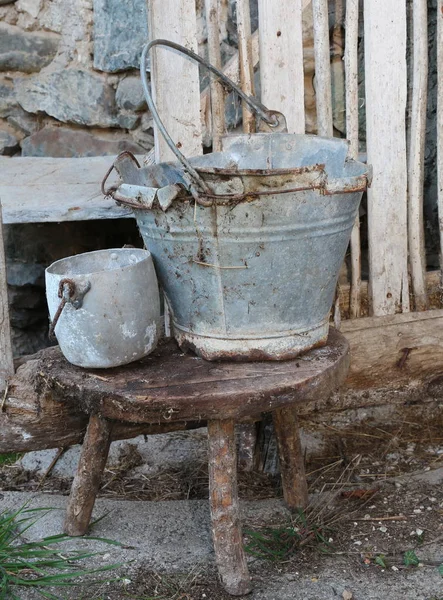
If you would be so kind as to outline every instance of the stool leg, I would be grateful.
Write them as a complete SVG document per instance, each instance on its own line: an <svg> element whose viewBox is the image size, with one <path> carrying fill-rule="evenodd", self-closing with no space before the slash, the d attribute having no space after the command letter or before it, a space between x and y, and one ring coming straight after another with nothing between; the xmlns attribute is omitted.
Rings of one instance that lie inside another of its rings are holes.
<svg viewBox="0 0 443 600"><path fill-rule="evenodd" d="M111 428L109 422L98 415L91 415L83 443L79 462L76 474L74 478L68 503L64 527L64 532L70 536L80 536L85 534L88 528L97 493L99 488L109 452Z"/></svg>
<svg viewBox="0 0 443 600"><path fill-rule="evenodd" d="M285 503L291 510L307 508L308 503L308 491L305 471L304 460L300 439L297 414L294 408L290 407L276 410L273 413L273 419L279 454L284 497Z"/></svg>
<svg viewBox="0 0 443 600"><path fill-rule="evenodd" d="M237 487L237 475L236 450L233 420L214 420L208 422L209 462L209 480L210 500L214 547L215 551L217 564L222 583L227 592L233 595L241 595L249 593L251 589L250 579L243 546Z"/></svg>

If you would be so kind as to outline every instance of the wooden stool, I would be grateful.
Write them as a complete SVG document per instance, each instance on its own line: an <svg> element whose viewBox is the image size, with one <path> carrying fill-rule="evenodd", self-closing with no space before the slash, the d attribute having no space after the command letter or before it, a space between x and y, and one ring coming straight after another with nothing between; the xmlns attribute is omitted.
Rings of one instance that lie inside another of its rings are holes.
<svg viewBox="0 0 443 600"><path fill-rule="evenodd" d="M72 536L83 535L87 530L109 451L113 422L158 423L200 421L208 426L210 503L214 546L219 573L225 590L235 596L250 592L251 584L243 548L237 489L237 471L234 423L272 411L278 445L285 502L290 509L304 508L309 501L295 405L315 400L328 395L344 381L349 367L349 347L345 337L332 329L326 347L313 350L303 356L291 361L238 363L227 362L213 363L181 352L173 341L163 344L152 354L139 362L110 370L85 370L69 364L58 351L43 366L42 376L61 401L79 404L90 416L77 471L73 483L67 509L65 532Z"/></svg>

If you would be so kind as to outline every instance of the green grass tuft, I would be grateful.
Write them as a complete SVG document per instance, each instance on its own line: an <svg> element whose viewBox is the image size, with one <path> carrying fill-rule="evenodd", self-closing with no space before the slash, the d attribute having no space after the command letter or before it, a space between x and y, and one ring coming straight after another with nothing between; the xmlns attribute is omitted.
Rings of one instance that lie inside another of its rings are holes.
<svg viewBox="0 0 443 600"><path fill-rule="evenodd" d="M32 588L40 597L52 600L59 600L58 596L53 593L50 588L75 586L87 576L112 570L120 566L116 564L90 569L82 567L81 562L99 554L95 552L63 549L63 554L58 551L57 546L62 543L70 541L70 537L63 535L50 536L34 542L25 541L23 536L30 527L40 518L44 516L54 509L34 509L24 506L15 511L4 511L0 513L0 600L20 600L19 592L20 588ZM88 538L117 545L121 545L116 542L99 538ZM103 583L105 580L88 580L88 584Z"/></svg>
<svg viewBox="0 0 443 600"><path fill-rule="evenodd" d="M327 552L331 549L331 545L329 541L329 531L323 526L317 525L309 520L303 511L299 511L286 526L271 528L263 528L259 530L246 530L245 533L248 539L245 545L245 551L249 554L258 558L272 561L273 562L283 561L288 559L304 546L308 544L315 545L321 552Z"/></svg>

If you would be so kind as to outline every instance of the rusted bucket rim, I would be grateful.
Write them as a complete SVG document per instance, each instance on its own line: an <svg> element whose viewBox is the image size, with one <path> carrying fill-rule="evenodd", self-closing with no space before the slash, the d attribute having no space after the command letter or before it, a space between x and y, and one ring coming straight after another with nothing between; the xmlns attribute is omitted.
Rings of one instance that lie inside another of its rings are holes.
<svg viewBox="0 0 443 600"><path fill-rule="evenodd" d="M203 174L218 175L225 175L231 177L236 175L241 176L260 176L301 175L305 173L316 172L325 172L325 164L317 164L312 166L278 169L237 169L234 167L229 169L216 167L195 167L196 171Z"/></svg>

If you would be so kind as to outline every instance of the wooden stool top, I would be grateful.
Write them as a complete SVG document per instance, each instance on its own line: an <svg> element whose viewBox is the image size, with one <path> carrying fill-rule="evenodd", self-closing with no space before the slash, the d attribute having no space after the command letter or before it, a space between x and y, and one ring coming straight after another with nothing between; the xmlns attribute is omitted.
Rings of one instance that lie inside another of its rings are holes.
<svg viewBox="0 0 443 600"><path fill-rule="evenodd" d="M37 386L39 393L49 386L53 395L61 401L77 403L86 413L97 413L108 419L138 423L154 423L234 418L238 420L274 410L291 404L307 402L327 396L344 382L349 366L349 344L343 335L331 328L326 346L311 351L293 360L239 363L227 362L209 362L190 354L184 354L173 340L163 343L152 354L138 362L112 369L88 370L73 366L65 360L57 346L44 353L39 366Z"/></svg>

